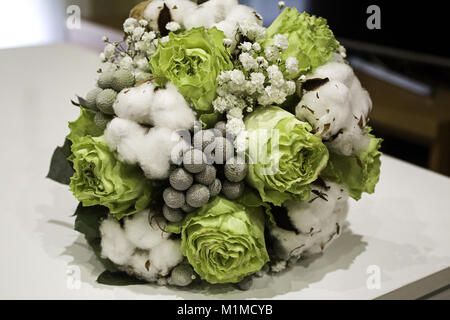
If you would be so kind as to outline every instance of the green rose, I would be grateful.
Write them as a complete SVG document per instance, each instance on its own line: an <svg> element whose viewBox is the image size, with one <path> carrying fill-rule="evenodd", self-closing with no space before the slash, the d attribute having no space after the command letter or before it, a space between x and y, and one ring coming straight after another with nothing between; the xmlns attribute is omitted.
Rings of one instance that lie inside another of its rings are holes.
<svg viewBox="0 0 450 320"><path fill-rule="evenodd" d="M145 209L148 205L150 201L151 183L144 176L137 167L132 166L122 163L117 160L115 153L111 152L108 146L103 140L103 136L99 137L92 137L88 135L76 140L71 147L72 155L68 158L73 164L75 172L71 179L70 188L76 198L85 206L101 205L109 208L110 212L115 218L119 219Z"/></svg>
<svg viewBox="0 0 450 320"><path fill-rule="evenodd" d="M169 41L165 43L160 42L157 52L150 58L150 65L153 75L160 77L155 80L162 86L168 79L174 83L180 92L188 101L193 103L195 109L199 114L199 120L206 124L211 125L217 121L218 115L213 112L212 103L216 96L217 84L216 78L222 71L231 70L233 66L229 52L223 45L224 33L215 28L206 30L202 27L192 29L179 34L169 33Z"/></svg>
<svg viewBox="0 0 450 320"><path fill-rule="evenodd" d="M73 143L74 143L84 136L90 136L95 137L103 135L103 130L101 129L95 124L94 119L96 113L90 110L80 106L80 114L77 120L69 123L70 134L66 137Z"/></svg>
<svg viewBox="0 0 450 320"><path fill-rule="evenodd" d="M290 199L302 201L308 198L310 191L309 184L318 178L319 173L326 165L329 157L327 149L323 143L320 136L311 133L312 128L308 123L299 121L294 115L278 107L270 106L268 107L260 108L247 116L244 121L249 134L249 148L248 152L249 168L247 180L250 185L257 189L263 201L272 203L279 206L285 201Z"/></svg>
<svg viewBox="0 0 450 320"><path fill-rule="evenodd" d="M319 17L311 16L305 12L299 14L296 8L286 8L271 25L267 30L266 37L262 43L264 48L273 44L273 37L277 34L281 34L287 37L289 44L287 50L282 53L281 57L284 61L289 57L296 57L299 63L299 69L297 74L290 75L286 74L287 78L293 79L314 69L326 63L339 48L339 43L335 38L332 31L328 27L326 19Z"/></svg>
<svg viewBox="0 0 450 320"><path fill-rule="evenodd" d="M375 191L375 187L379 180L381 164L380 158L381 154L380 150L382 139L378 138L370 134L371 128L366 126L366 130L370 138L370 141L366 149L362 151L356 156L345 156L331 153L329 162L326 168L321 174L324 178L337 182L336 183L345 185L348 189L351 197L356 200L360 199L363 192L372 193Z"/></svg>
<svg viewBox="0 0 450 320"><path fill-rule="evenodd" d="M253 207L246 207L218 196L211 202L189 215L180 223L169 225L168 231L177 233L181 232L183 253L200 277L210 283L235 283L241 281L244 277L260 270L269 259L265 244L264 233L264 214L261 208Z"/></svg>

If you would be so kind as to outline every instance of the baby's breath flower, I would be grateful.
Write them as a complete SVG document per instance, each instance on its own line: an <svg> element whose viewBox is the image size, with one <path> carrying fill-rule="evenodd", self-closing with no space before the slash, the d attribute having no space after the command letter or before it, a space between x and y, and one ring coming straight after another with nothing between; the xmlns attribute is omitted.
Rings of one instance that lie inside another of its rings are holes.
<svg viewBox="0 0 450 320"><path fill-rule="evenodd" d="M235 108L231 108L227 113L227 116L229 116L233 118L242 119L243 117L242 109L241 109L237 107L233 107Z"/></svg>
<svg viewBox="0 0 450 320"><path fill-rule="evenodd" d="M131 70L133 67L133 59L129 56L127 55L121 59L119 64L121 68Z"/></svg>
<svg viewBox="0 0 450 320"><path fill-rule="evenodd" d="M286 50L289 46L289 43L287 37L281 34L276 34L273 39L274 41L274 46L282 50L282 51Z"/></svg>
<svg viewBox="0 0 450 320"><path fill-rule="evenodd" d="M244 42L240 45L240 49L245 52L251 51L252 49L252 43L250 42Z"/></svg>
<svg viewBox="0 0 450 320"><path fill-rule="evenodd" d="M293 57L290 57L286 59L286 71L290 74L294 74L298 72L298 62L297 58Z"/></svg>
<svg viewBox="0 0 450 320"><path fill-rule="evenodd" d="M240 54L239 59L244 69L244 70L249 71L253 69L255 69L255 71L258 67L258 64L255 58L252 57L249 53L245 52Z"/></svg>
<svg viewBox="0 0 450 320"><path fill-rule="evenodd" d="M285 2L283 1L279 1L278 4L279 9L283 9L285 6Z"/></svg>
<svg viewBox="0 0 450 320"><path fill-rule="evenodd" d="M276 61L279 57L281 53L279 49L277 47L273 46L268 46L267 48L266 46L265 52L266 58L270 61Z"/></svg>
<svg viewBox="0 0 450 320"><path fill-rule="evenodd" d="M230 77L229 77L233 84L240 86L244 84L245 82L245 76L243 72L239 70L235 69L229 72Z"/></svg>
<svg viewBox="0 0 450 320"><path fill-rule="evenodd" d="M139 20L139 25L143 27L146 27L148 25L148 21L144 19L140 19L142 20Z"/></svg>
<svg viewBox="0 0 450 320"><path fill-rule="evenodd" d="M130 18L126 19L123 25L124 32L128 34L132 34L134 30L137 26L137 20L133 18Z"/></svg>
<svg viewBox="0 0 450 320"><path fill-rule="evenodd" d="M100 53L99 58L102 63L106 62L107 60L104 53L102 53L104 52Z"/></svg>
<svg viewBox="0 0 450 320"><path fill-rule="evenodd" d="M168 42L170 40L169 36L165 36L160 39L161 43L163 43L163 44Z"/></svg>
<svg viewBox="0 0 450 320"><path fill-rule="evenodd" d="M256 60L258 64L261 67L259 68L265 69L267 68L269 64L267 60L264 57L260 56L256 58Z"/></svg>
<svg viewBox="0 0 450 320"><path fill-rule="evenodd" d="M252 49L256 52L262 51L261 50L261 45L258 43L256 42L252 44Z"/></svg>
<svg viewBox="0 0 450 320"><path fill-rule="evenodd" d="M156 36L155 32L151 31L149 32L145 32L142 37L142 40L146 42L151 42L152 40L156 38Z"/></svg>
<svg viewBox="0 0 450 320"><path fill-rule="evenodd" d="M110 59L114 57L116 50L116 46L115 46L112 44L107 44L104 49L104 54L105 58L109 60Z"/></svg>
<svg viewBox="0 0 450 320"><path fill-rule="evenodd" d="M226 47L231 47L232 43L232 40L228 38L225 38L223 41L223 45Z"/></svg>
<svg viewBox="0 0 450 320"><path fill-rule="evenodd" d="M132 35L132 39L136 41L140 40L142 37L145 31L146 30L142 27L138 27L134 29Z"/></svg>
<svg viewBox="0 0 450 320"><path fill-rule="evenodd" d="M227 122L226 127L227 132L236 137L237 136L243 131L245 130L245 125L242 119L234 118L229 118Z"/></svg>
<svg viewBox="0 0 450 320"><path fill-rule="evenodd" d="M168 30L172 32L174 32L180 29L181 28L180 24L174 21L167 23L166 28Z"/></svg>

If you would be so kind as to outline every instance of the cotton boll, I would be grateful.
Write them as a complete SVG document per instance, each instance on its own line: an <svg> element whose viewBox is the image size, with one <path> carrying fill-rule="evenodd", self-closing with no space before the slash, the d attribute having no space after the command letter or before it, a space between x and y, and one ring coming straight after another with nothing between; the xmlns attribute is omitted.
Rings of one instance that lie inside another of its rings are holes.
<svg viewBox="0 0 450 320"><path fill-rule="evenodd" d="M114 118L108 125L104 132L105 140L111 150L118 152L119 160L129 164L136 164L138 161L138 155L139 151L142 147L141 143L143 138L147 132L147 129L141 126L135 122L130 120L118 118Z"/></svg>
<svg viewBox="0 0 450 320"><path fill-rule="evenodd" d="M245 5L238 5L231 10L227 16L225 20L230 22L233 23L237 24L241 22L252 23L256 23L261 26L262 26L263 22L261 16L252 8Z"/></svg>
<svg viewBox="0 0 450 320"><path fill-rule="evenodd" d="M153 219L154 222L151 226L149 222L156 214L155 212L150 212L149 210L145 210L124 219L124 225L125 235L130 242L134 244L134 246L140 249L150 249L155 247L161 243L164 239L168 237L168 234L160 229L165 227L157 217ZM160 224L158 227L158 221Z"/></svg>
<svg viewBox="0 0 450 320"><path fill-rule="evenodd" d="M210 0L187 11L183 21L184 26L188 29L196 27L204 26L206 28L211 28L214 24L226 19L228 15L238 4L238 0Z"/></svg>
<svg viewBox="0 0 450 320"><path fill-rule="evenodd" d="M155 85L150 82L147 82L137 87L122 90L118 95L113 106L114 111L118 117L135 121L140 123L151 124L151 120L149 115L150 107L152 103L154 97Z"/></svg>
<svg viewBox="0 0 450 320"><path fill-rule="evenodd" d="M350 66L344 63L332 61L316 69L311 75L307 76L306 81L313 79L324 79L328 78L330 80L313 90L304 92L302 99L296 108L296 115L298 119L309 122L313 126L314 130L320 134L329 148L334 152L344 155L349 156L357 153L366 146L368 139L364 129L368 115L372 107L372 103L367 91L363 89L359 81Z"/></svg>
<svg viewBox="0 0 450 320"><path fill-rule="evenodd" d="M181 24L182 24L184 16L188 11L192 9L197 7L197 5L193 2L189 0L165 0L166 3L169 9L171 14L172 20Z"/></svg>
<svg viewBox="0 0 450 320"><path fill-rule="evenodd" d="M270 228L270 234L275 239L274 244L274 248L279 258L286 260L293 257L297 258L314 254L322 251L333 241L340 235L347 215L348 207L347 203L348 197L348 193L346 189L336 184L329 181L325 181L326 188L313 185L312 190L320 191L327 200L322 199L313 193L307 201L302 202L288 201L284 204L288 211L288 215L293 225L299 231L298 235L294 232L277 227Z"/></svg>
<svg viewBox="0 0 450 320"><path fill-rule="evenodd" d="M149 23L150 28L155 31L159 31L158 20L160 13L163 9L165 5L169 8L172 21L182 24L183 20L183 16L192 9L197 7L197 5L191 1L187 0L152 0L146 8L143 13L144 17Z"/></svg>
<svg viewBox="0 0 450 320"><path fill-rule="evenodd" d="M158 270L160 275L164 276L168 274L171 269L177 265L182 262L183 258L181 247L181 240L165 240L156 247L151 250L149 255L151 266Z"/></svg>
<svg viewBox="0 0 450 320"><path fill-rule="evenodd" d="M152 124L155 125L170 128L176 130L187 130L192 128L196 119L193 111L189 106L182 95L178 91L174 84L168 83L164 89L157 90L154 94L149 114Z"/></svg>
<svg viewBox="0 0 450 320"><path fill-rule="evenodd" d="M158 276L158 270L152 267L149 257L149 251L143 251L139 250L133 254L127 262L125 267L122 267L124 271L131 275L149 282L153 282L157 280Z"/></svg>
<svg viewBox="0 0 450 320"><path fill-rule="evenodd" d="M102 257L106 257L113 262L119 265L124 265L131 256L135 250L135 246L128 240L123 229L121 227L119 223L113 218L108 218L101 222L100 226L101 242L101 246L102 250L101 253Z"/></svg>
<svg viewBox="0 0 450 320"><path fill-rule="evenodd" d="M171 163L171 156L173 148L180 143L181 137L174 131L170 129L161 127L153 127L143 139L143 146L138 155L139 163L147 178L152 179L165 179L168 177Z"/></svg>

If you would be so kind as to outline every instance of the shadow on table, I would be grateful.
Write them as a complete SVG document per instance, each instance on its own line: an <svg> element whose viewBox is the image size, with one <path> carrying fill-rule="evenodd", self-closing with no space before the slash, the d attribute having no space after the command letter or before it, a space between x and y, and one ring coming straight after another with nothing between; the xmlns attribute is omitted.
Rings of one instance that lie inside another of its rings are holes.
<svg viewBox="0 0 450 320"><path fill-rule="evenodd" d="M247 291L238 291L234 285L210 285L206 283L195 284L185 288L157 286L153 284L128 286L123 288L143 297L151 297L152 295L165 296L169 298L177 297L187 299L220 299L269 298L294 292L298 292L321 280L328 274L335 271L348 269L359 255L365 251L367 244L361 235L354 234L348 227L338 239L331 244L323 253L304 259L293 266L275 275L266 275L260 278L255 277L252 288ZM112 290L116 287L99 284L95 280L104 269L102 265L97 259L82 235L76 235L70 220L60 221L61 213L60 209L68 206L64 203L67 191L55 187L55 194L61 193L61 197L55 196L53 205L40 205L37 210L46 217L39 223L38 230L44 248L51 257L71 257L68 267L79 268L81 284L104 290ZM348 284L335 283L340 288L329 288L330 290L346 289L351 289ZM72 240L68 241L69 236Z"/></svg>
<svg viewBox="0 0 450 320"><path fill-rule="evenodd" d="M285 270L278 274L272 275L266 275L260 278L254 278L252 289L245 291L236 290L235 286L226 284L212 285L205 283L197 283L186 288L168 287L163 287L152 284L128 286L127 289L137 294L146 295L161 295L174 296L186 299L207 299L213 297L219 299L270 298L292 292L297 292L320 280L329 272L348 269L356 257L365 250L366 243L362 240L362 236L353 234L350 230L346 230L334 243L330 245L324 253L310 257ZM91 277L101 273L103 268L94 255L81 234L74 243L66 247L62 255L74 258L70 265L78 266L81 270L81 279L83 283L88 282L91 286L103 289L114 288L93 282ZM86 259L90 255L90 259Z"/></svg>

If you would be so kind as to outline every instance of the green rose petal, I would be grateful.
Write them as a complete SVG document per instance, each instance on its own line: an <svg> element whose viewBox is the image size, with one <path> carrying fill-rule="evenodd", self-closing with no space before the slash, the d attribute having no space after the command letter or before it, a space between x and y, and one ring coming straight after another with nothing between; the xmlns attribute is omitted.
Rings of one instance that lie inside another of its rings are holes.
<svg viewBox="0 0 450 320"><path fill-rule="evenodd" d="M381 154L380 150L382 139L378 138L370 134L371 128L366 126L366 130L370 138L370 141L366 149L362 151L356 156L345 156L331 153L329 162L326 168L321 175L325 178L336 182L336 183L345 185L348 189L351 197L356 200L360 199L363 192L372 193L375 191L375 186L378 182L380 173L381 162L380 158Z"/></svg>
<svg viewBox="0 0 450 320"><path fill-rule="evenodd" d="M169 224L168 231L177 233L181 232L183 253L200 277L210 283L237 283L247 276L260 270L269 259L265 244L264 233L264 214L261 208L253 207L246 207L218 196L211 202L189 215L180 223Z"/></svg>
<svg viewBox="0 0 450 320"><path fill-rule="evenodd" d="M164 43L160 43L157 51L152 57L150 61L150 66L153 74L158 77L156 80L158 84L162 85L168 80L175 84L180 92L185 98L189 102L193 103L195 109L199 115L199 120L203 122L205 126L212 126L217 120L217 115L213 113L212 102L216 98L217 83L216 78L222 71L231 70L233 66L229 52L223 45L224 33L215 28L207 30L202 27L200 28L194 28L179 34L170 33L168 42Z"/></svg>
<svg viewBox="0 0 450 320"><path fill-rule="evenodd" d="M73 164L75 172L71 179L70 188L76 198L85 206L101 205L109 208L110 212L115 218L120 219L126 216L133 214L146 208L150 202L151 184L137 167L121 163L117 158L115 153L111 152L108 146L103 140L103 136L99 137L92 137L88 135L80 138L76 139L71 148L72 154L69 159Z"/></svg>
<svg viewBox="0 0 450 320"><path fill-rule="evenodd" d="M282 53L281 57L284 61L289 57L296 57L300 65L296 74L287 74L285 71L285 76L290 79L294 79L313 70L327 62L339 48L339 43L335 38L332 31L328 27L326 19L320 17L312 16L305 12L299 14L296 8L286 8L271 25L267 30L265 39L262 43L264 48L273 44L273 37L277 34L281 34L287 37L290 46Z"/></svg>
<svg viewBox="0 0 450 320"><path fill-rule="evenodd" d="M311 127L308 123L299 121L294 115L277 107L271 107L260 108L246 117L244 122L249 133L249 172L247 178L248 183L256 189L264 202L270 202L278 206L288 199L303 201L309 197L310 189L309 184L316 180L320 172L326 166L328 159L328 150L322 142L321 137L311 133Z"/></svg>

